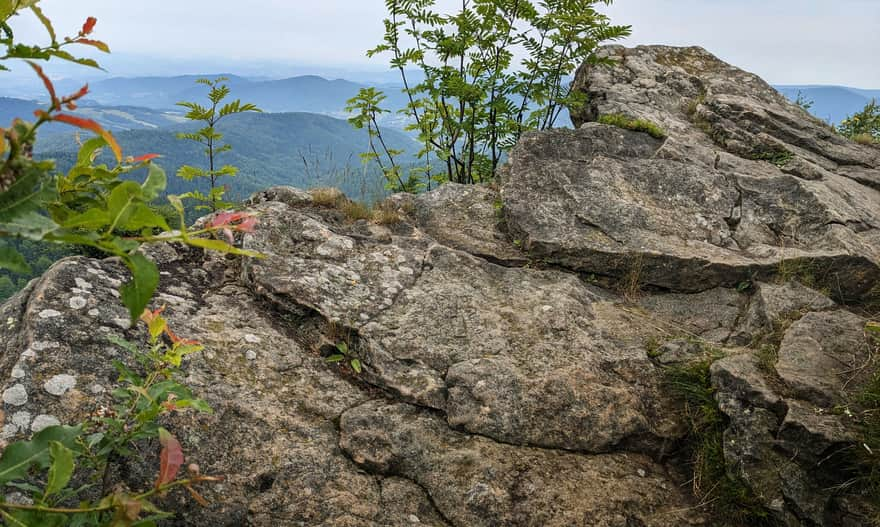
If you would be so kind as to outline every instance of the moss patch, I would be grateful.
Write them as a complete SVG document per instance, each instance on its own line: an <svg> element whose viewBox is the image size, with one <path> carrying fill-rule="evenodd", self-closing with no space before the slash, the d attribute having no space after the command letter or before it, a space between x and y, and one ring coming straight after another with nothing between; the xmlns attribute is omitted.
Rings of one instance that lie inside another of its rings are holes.
<svg viewBox="0 0 880 527"><path fill-rule="evenodd" d="M633 119L621 114L605 114L600 116L597 121L602 124L614 126L633 131L646 133L657 139L662 139L666 137L666 133L657 125L649 121L641 119Z"/></svg>

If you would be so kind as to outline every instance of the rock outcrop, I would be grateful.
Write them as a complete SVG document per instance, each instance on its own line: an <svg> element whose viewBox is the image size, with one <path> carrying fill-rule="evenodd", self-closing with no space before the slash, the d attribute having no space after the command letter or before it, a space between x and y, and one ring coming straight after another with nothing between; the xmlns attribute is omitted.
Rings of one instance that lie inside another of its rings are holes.
<svg viewBox="0 0 880 527"><path fill-rule="evenodd" d="M187 383L214 407L213 415L181 414L168 420L191 460L227 481L204 491L213 504L203 509L174 494L167 498L181 525L466 526L653 526L718 525L708 496L692 494L687 411L668 381L668 369L713 357L708 387L722 413L724 470L747 488L772 523L789 526L856 526L876 514L844 465L863 434L853 413L834 411L854 402L875 371L873 343L864 335L866 305L877 292L880 256L880 150L844 141L753 77L695 48L607 48L620 65L581 69L575 85L590 94L590 105L574 117L579 129L530 134L514 150L498 187L446 185L426 195L392 197L402 220L384 225L346 219L341 211L316 204L307 191L274 188L253 196L247 206L261 218L258 229L238 241L267 257L244 261L174 245L149 250L163 272L157 297L176 332L201 341L207 349L186 359ZM3 441L15 440L52 423L78 422L109 401L118 378L109 359L127 360L125 352L107 343L109 335L139 340L115 294L125 270L114 260L65 259L1 307L0 381L4 404ZM654 121L668 133L665 140L592 122L607 112ZM323 358L341 341L364 363L361 375ZM136 464L120 474L143 479Z"/></svg>

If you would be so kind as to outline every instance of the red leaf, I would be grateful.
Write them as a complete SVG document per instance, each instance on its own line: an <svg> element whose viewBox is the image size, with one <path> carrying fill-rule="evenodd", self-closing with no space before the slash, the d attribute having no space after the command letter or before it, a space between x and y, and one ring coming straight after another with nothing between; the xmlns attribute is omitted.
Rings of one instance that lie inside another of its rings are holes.
<svg viewBox="0 0 880 527"><path fill-rule="evenodd" d="M240 224L237 227L238 230L242 232L254 232L255 227L258 221L256 217L251 216L242 220Z"/></svg>
<svg viewBox="0 0 880 527"><path fill-rule="evenodd" d="M88 35L92 32L98 20L94 17L88 17L84 24L80 33L82 36Z"/></svg>
<svg viewBox="0 0 880 527"><path fill-rule="evenodd" d="M162 448L160 455L160 471L155 486L157 488L173 481L184 461L184 457L180 443L165 429L159 428L159 437Z"/></svg>
<svg viewBox="0 0 880 527"><path fill-rule="evenodd" d="M147 154L137 157L132 160L132 164L136 164L145 163L157 158L161 155L152 153L154 154Z"/></svg>
<svg viewBox="0 0 880 527"><path fill-rule="evenodd" d="M26 61L36 72L43 82L51 98L53 110L60 109L60 103L57 97L54 86L50 79L46 76L41 67L32 61Z"/></svg>
<svg viewBox="0 0 880 527"><path fill-rule="evenodd" d="M90 85L86 84L75 93L64 98L63 101L68 102L75 101L85 96L89 91L89 86Z"/></svg>
<svg viewBox="0 0 880 527"><path fill-rule="evenodd" d="M121 149L113 136L107 131L102 128L96 121L89 119L77 117L72 115L59 113L52 116L52 120L66 123L76 127L89 130L104 138L113 152L118 162L122 161L122 154Z"/></svg>
<svg viewBox="0 0 880 527"><path fill-rule="evenodd" d="M105 43L101 41L97 40L88 39L82 38L77 38L74 42L87 45L92 46L106 53L110 52L109 46Z"/></svg>

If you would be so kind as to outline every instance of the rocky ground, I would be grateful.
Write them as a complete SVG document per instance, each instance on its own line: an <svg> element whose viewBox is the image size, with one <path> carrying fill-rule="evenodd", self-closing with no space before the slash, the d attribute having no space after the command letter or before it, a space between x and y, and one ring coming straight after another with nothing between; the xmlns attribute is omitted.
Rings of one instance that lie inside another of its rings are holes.
<svg viewBox="0 0 880 527"><path fill-rule="evenodd" d="M390 198L401 219L384 225L347 219L339 209L316 203L313 194L291 188L273 188L250 198L261 225L240 243L267 256L247 261L166 245L149 250L164 274L154 305L163 305L176 333L200 340L207 348L186 361L187 382L216 409L212 416L184 414L167 423L205 473L224 474L226 482L204 490L213 505L202 509L182 495L168 498L180 526L608 526L754 525L731 513L719 517L711 482L694 480L692 412L669 382L669 372L706 364L706 386L722 419L718 422L724 473L744 487L768 526L867 526L879 512L848 471L847 456L862 446L858 399L877 369L865 326L880 297L880 149L850 143L775 92L763 80L721 62L699 48L609 47L617 67L582 67L575 86L590 95L590 104L573 118L580 128L530 134L516 147L496 186L446 185L428 194ZM117 378L109 360L125 356L107 341L108 334L138 340L115 290L127 276L114 260L63 260L0 308L4 442L21 438L51 423L78 421L109 400ZM593 122L608 113L649 120L665 130L665 139ZM365 366L361 375L323 358L344 341ZM132 465L126 478L149 478Z"/></svg>

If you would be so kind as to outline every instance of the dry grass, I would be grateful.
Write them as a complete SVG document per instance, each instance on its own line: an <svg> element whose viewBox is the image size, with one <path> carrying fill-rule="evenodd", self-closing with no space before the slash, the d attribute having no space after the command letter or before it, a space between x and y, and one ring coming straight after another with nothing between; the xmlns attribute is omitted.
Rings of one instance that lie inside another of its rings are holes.
<svg viewBox="0 0 880 527"><path fill-rule="evenodd" d="M626 303L633 304L637 303L642 298L642 281L643 259L642 254L632 255L630 262L629 271L619 284L619 291Z"/></svg>
<svg viewBox="0 0 880 527"><path fill-rule="evenodd" d="M380 225L394 225L398 224L402 221L402 217L400 213L394 205L386 200L376 206L373 211L373 221Z"/></svg>
<svg viewBox="0 0 880 527"><path fill-rule="evenodd" d="M345 199L344 199L336 206L345 216L349 221L370 220L373 218L373 212L370 207L362 203Z"/></svg>
<svg viewBox="0 0 880 527"><path fill-rule="evenodd" d="M324 207L333 208L338 207L345 198L343 194L339 189L330 187L323 187L309 190L315 205Z"/></svg>
<svg viewBox="0 0 880 527"><path fill-rule="evenodd" d="M870 134L867 133L863 134L859 134L853 137L853 140L858 143L864 145L873 145L877 143L876 139Z"/></svg>

